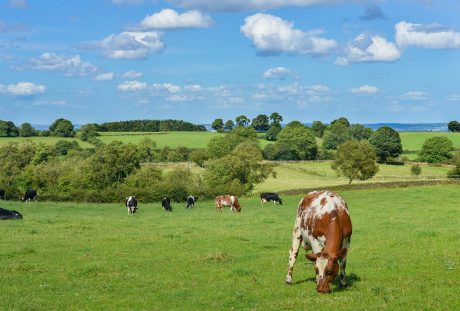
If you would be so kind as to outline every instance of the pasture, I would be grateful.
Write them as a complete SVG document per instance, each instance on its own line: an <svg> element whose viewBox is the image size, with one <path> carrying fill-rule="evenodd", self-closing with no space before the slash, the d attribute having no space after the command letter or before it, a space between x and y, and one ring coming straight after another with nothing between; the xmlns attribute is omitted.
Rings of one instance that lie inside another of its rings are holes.
<svg viewBox="0 0 460 311"><path fill-rule="evenodd" d="M432 186L411 188L350 191L341 193L349 205L354 229L347 267L350 287L342 290L334 284L332 295L318 294L315 289L313 265L307 262L301 249L294 271L292 287L284 284L296 208L301 196L284 197L284 206L261 205L257 197L242 198L242 214L233 214L228 209L218 215L212 202L199 202L194 209L185 210L183 202L174 204L174 213L165 213L158 204L141 204L138 214L129 216L123 204L82 204L38 202L27 204L15 202L1 202L2 207L19 210L25 216L22 221L0 221L0 277L1 309L14 310L289 310L459 310L459 298L460 218L454 216L460 213L458 186Z"/></svg>
<svg viewBox="0 0 460 311"><path fill-rule="evenodd" d="M29 141L36 143L44 143L48 145L54 145L60 140L73 141L77 141L81 148L87 148L94 147L93 145L87 142L85 142L77 138L55 137L0 137L0 146L2 146L7 144L11 142L22 143Z"/></svg>

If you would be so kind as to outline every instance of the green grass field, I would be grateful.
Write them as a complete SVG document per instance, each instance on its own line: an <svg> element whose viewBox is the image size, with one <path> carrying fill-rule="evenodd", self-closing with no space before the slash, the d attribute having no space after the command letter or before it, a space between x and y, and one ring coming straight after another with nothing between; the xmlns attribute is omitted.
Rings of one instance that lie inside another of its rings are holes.
<svg viewBox="0 0 460 311"><path fill-rule="evenodd" d="M434 186L397 189L388 189L342 192L350 208L354 231L347 266L350 287L343 290L334 285L332 295L317 294L315 290L313 265L304 258L302 249L294 270L294 286L284 285L296 207L301 196L284 197L284 206L267 205L261 208L258 198L242 198L242 214L234 214L227 210L220 214L215 211L212 202L199 202L193 210L185 210L183 203L174 205L174 213L163 212L159 204L140 204L139 213L130 217L122 204L82 204L1 202L2 207L19 210L24 216L23 221L0 221L0 276L1 310L302 310L460 310L459 298L460 218L454 216L460 213L458 186Z"/></svg>

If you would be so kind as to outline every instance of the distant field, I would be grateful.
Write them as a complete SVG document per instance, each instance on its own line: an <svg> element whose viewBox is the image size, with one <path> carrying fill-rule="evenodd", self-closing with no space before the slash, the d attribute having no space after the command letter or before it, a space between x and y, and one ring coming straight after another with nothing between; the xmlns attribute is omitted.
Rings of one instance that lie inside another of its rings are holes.
<svg viewBox="0 0 460 311"><path fill-rule="evenodd" d="M272 191L278 191L294 189L311 188L348 184L348 179L344 177L337 177L336 173L331 168L331 161L305 161L301 162L283 162L276 168L277 178L270 177L261 184L256 187L255 192ZM410 165L398 166L381 164L379 167L379 172L372 178L366 181L353 180L353 184L376 182L405 181L427 179L445 179L447 172L452 168L447 166L441 167L433 167L426 165L422 165L422 174L418 177L411 176L410 169Z"/></svg>
<svg viewBox="0 0 460 311"><path fill-rule="evenodd" d="M102 142L108 143L115 140L125 143L132 143L136 144L146 137L151 138L156 144L158 148L162 148L168 146L172 148L176 148L180 146L184 146L190 148L205 148L212 137L220 136L225 134L214 132L178 132L174 131L172 132L151 132L144 133L140 132L136 133L128 132L100 132L101 136L99 138ZM259 139L261 146L264 147L268 142L265 140Z"/></svg>
<svg viewBox="0 0 460 311"><path fill-rule="evenodd" d="M172 213L163 212L159 204L140 204L138 213L130 217L122 204L83 204L40 202L25 204L17 202L2 202L2 207L19 210L24 216L23 221L0 221L0 277L1 309L8 310L371 310L460 310L460 302L458 298L460 256L459 219L460 210L458 185L341 192L349 205L353 226L353 236L347 264L347 271L350 287L341 290L334 284L330 295L316 293L314 266L304 258L305 251L301 249L294 270L292 286L284 285L296 207L301 196L285 196L283 206L268 205L261 207L258 198L242 198L242 214L233 214L227 208L221 215L215 211L213 201L199 201L194 209L186 210L182 204L174 204Z"/></svg>
<svg viewBox="0 0 460 311"><path fill-rule="evenodd" d="M460 148L460 133L436 132L400 132L401 141L403 146L403 150L408 151L416 152L420 151L425 140L432 137L439 136L443 136L447 137L452 141L455 148ZM409 154L405 154L408 158L413 159L417 157L417 154L413 153Z"/></svg>
<svg viewBox="0 0 460 311"><path fill-rule="evenodd" d="M52 137L0 137L0 146L8 144L10 142L16 142L20 143L25 142L29 140L35 143L39 143L41 142L50 145L54 145L57 141L62 140L73 141L77 141L82 148L88 148L93 146L93 145L86 142L81 141L80 139L74 138Z"/></svg>

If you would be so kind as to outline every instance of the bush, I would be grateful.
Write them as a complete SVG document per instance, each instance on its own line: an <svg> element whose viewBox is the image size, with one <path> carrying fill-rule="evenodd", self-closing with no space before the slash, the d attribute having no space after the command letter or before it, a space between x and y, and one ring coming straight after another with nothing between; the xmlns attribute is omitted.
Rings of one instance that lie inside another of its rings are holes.
<svg viewBox="0 0 460 311"><path fill-rule="evenodd" d="M80 147L77 141L72 141L60 140L56 142L55 147L55 148L60 155L67 155L70 150L76 150L80 149Z"/></svg>
<svg viewBox="0 0 460 311"><path fill-rule="evenodd" d="M433 163L439 163L443 161L447 160L453 157L451 152L454 150L452 141L450 141L447 137L443 136L437 136L426 139L419 154L419 160L424 162Z"/></svg>
<svg viewBox="0 0 460 311"><path fill-rule="evenodd" d="M410 169L412 177L413 176L418 176L422 173L422 169L420 165L419 164L416 164L412 165Z"/></svg>

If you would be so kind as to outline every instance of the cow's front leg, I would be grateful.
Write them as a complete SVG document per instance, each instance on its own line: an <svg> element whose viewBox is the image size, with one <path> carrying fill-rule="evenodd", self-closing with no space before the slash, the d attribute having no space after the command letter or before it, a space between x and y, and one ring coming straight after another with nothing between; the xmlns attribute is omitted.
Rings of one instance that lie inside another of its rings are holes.
<svg viewBox="0 0 460 311"><path fill-rule="evenodd" d="M303 241L303 240L300 229L300 217L297 217L292 236L292 246L289 252L289 263L288 272L285 280L286 284L292 284L292 278L293 268L297 258L300 246Z"/></svg>
<svg viewBox="0 0 460 311"><path fill-rule="evenodd" d="M342 287L346 287L348 284L345 273L346 265L346 257L343 259L338 261L340 270L339 275L340 286Z"/></svg>

